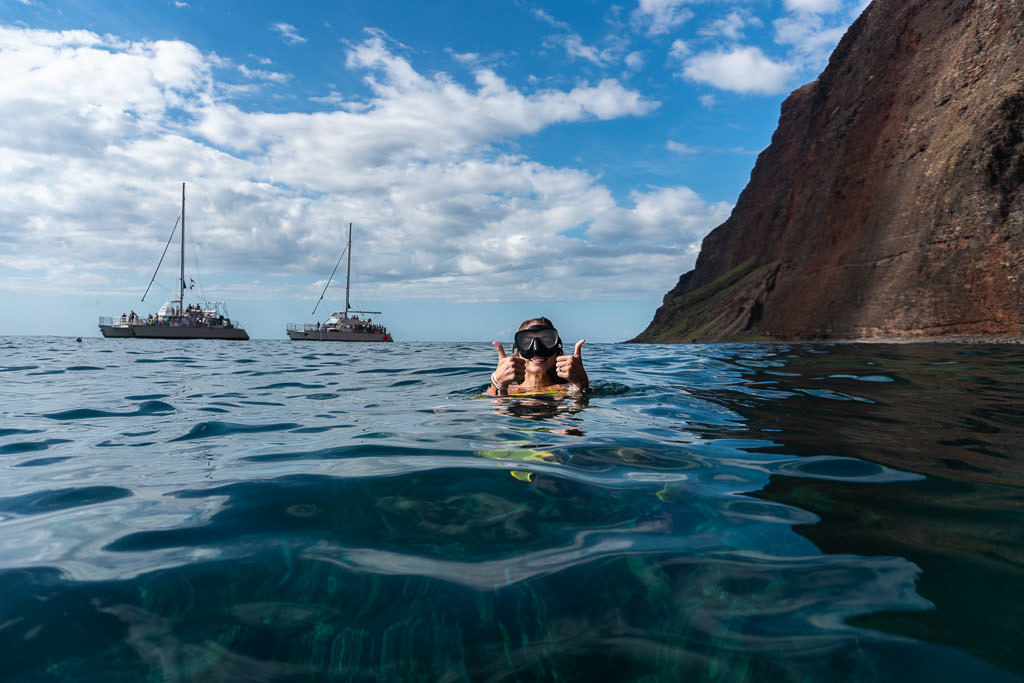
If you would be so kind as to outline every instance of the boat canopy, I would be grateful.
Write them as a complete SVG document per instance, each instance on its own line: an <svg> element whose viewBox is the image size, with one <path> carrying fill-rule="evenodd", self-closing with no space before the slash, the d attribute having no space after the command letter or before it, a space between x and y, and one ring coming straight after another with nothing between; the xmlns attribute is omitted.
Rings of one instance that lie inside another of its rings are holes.
<svg viewBox="0 0 1024 683"><path fill-rule="evenodd" d="M168 301L163 304L158 311L157 315L160 317L166 317L179 314L179 303L176 299L171 301Z"/></svg>

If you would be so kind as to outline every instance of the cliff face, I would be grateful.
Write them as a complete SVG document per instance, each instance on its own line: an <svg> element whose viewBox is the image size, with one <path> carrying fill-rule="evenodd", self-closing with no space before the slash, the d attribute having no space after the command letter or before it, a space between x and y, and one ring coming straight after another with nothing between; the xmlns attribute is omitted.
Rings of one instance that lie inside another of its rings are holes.
<svg viewBox="0 0 1024 683"><path fill-rule="evenodd" d="M770 146L761 154L730 218L705 238L694 270L684 274L665 298L648 329L633 341L657 342L1022 334L1024 315L1024 5L1020 0L874 0L843 38L820 77L787 97Z"/></svg>

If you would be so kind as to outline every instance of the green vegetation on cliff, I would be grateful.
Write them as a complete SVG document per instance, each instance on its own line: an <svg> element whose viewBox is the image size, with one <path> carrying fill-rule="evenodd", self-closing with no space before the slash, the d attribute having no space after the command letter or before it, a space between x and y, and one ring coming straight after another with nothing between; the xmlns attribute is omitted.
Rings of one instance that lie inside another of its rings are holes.
<svg viewBox="0 0 1024 683"><path fill-rule="evenodd" d="M666 343L715 340L730 336L724 326L735 322L735 317L722 315L722 311L734 311L739 298L757 281L763 279L775 264L771 263L757 266L754 258L750 258L714 281L695 290L674 298L667 297L651 325L632 341L650 343ZM661 320L670 321L670 326L662 328L658 325ZM751 341L765 338L750 336Z"/></svg>

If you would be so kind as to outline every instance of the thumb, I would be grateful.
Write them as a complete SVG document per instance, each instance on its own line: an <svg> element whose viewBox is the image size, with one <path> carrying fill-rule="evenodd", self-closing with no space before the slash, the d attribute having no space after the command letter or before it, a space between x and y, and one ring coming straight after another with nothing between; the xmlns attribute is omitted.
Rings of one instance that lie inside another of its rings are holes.
<svg viewBox="0 0 1024 683"><path fill-rule="evenodd" d="M501 343L497 341L493 341L492 344L497 350L499 360L506 358L506 353Z"/></svg>
<svg viewBox="0 0 1024 683"><path fill-rule="evenodd" d="M581 348L587 340L581 339L576 342L574 349L574 354L573 352L574 357L581 358Z"/></svg>

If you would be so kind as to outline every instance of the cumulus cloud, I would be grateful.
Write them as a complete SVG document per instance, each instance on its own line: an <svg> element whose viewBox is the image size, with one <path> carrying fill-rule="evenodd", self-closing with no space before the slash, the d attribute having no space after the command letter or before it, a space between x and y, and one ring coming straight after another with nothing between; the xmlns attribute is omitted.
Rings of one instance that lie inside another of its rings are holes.
<svg viewBox="0 0 1024 683"><path fill-rule="evenodd" d="M868 0L783 0L787 15L772 21L774 45L743 45L751 41L746 34L752 29L764 27L763 21L748 8L734 9L702 26L692 38L674 40L668 51L668 64L680 66L679 75L688 80L723 90L746 94L774 95L784 93L804 79L813 78L827 62L828 57L850 24L865 8ZM663 11L682 8L683 4L698 0L658 0Z"/></svg>
<svg viewBox="0 0 1024 683"><path fill-rule="evenodd" d="M758 47L746 46L725 50L701 53L686 59L683 69L684 77L695 82L710 85L719 89L746 94L777 94L786 92L792 85L792 81L799 70L795 65L769 58Z"/></svg>
<svg viewBox="0 0 1024 683"><path fill-rule="evenodd" d="M610 207L596 218L588 231L588 235L608 241L629 240L655 245L660 244L678 246L693 253L698 252L700 241L708 231L727 219L732 207L726 202L708 203L687 187L669 188L652 188L648 192L634 191L631 195L634 208Z"/></svg>
<svg viewBox="0 0 1024 683"><path fill-rule="evenodd" d="M318 279L334 265L348 219L360 224L360 251L374 267L363 273L363 283L381 298L416 297L508 298L536 277L550 283L553 297L571 287L580 297L606 297L608 277L617 278L616 296L659 296L686 267L702 234L722 220L729 207L704 202L688 188L658 188L636 193L619 204L596 175L569 168L552 168L505 151L504 142L555 125L647 115L659 105L611 78L566 89L522 90L492 71L478 67L468 85L442 73L423 75L379 32L348 48L346 67L363 76L371 95L355 102L333 92L322 99L336 107L316 113L248 111L226 97L222 77L240 73L274 83L279 77L237 67L181 41L131 42L87 32L58 32L0 28L0 69L6 76L0 99L0 235L0 288L15 289L37 283L110 293L121 286L133 292L150 273L176 217L181 181L188 180L190 225L206 271L249 283L252 275ZM246 283L237 295L263 297L267 293ZM278 289L276 296L309 293Z"/></svg>

